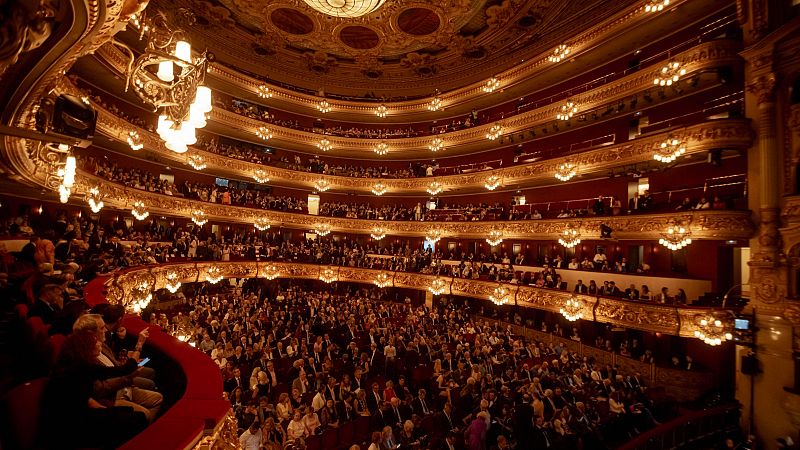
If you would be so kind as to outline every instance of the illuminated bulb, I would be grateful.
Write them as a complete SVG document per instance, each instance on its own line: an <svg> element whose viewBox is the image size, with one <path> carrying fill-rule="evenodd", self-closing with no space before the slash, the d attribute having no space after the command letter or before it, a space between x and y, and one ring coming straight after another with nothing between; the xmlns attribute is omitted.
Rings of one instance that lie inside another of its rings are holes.
<svg viewBox="0 0 800 450"><path fill-rule="evenodd" d="M133 203L131 211L132 214L137 220L141 221L145 219L149 216L149 212L146 211L144 203L140 201L137 201Z"/></svg>
<svg viewBox="0 0 800 450"><path fill-rule="evenodd" d="M66 187L71 188L74 184L75 180L76 168L76 158L73 156L68 156L66 159L64 168L62 184Z"/></svg>
<svg viewBox="0 0 800 450"><path fill-rule="evenodd" d="M190 63L192 62L191 55L191 45L186 41L177 41L174 53L175 57L185 62Z"/></svg>
<svg viewBox="0 0 800 450"><path fill-rule="evenodd" d="M157 77L161 80L165 82L171 82L174 80L174 76L173 61L161 61L158 66Z"/></svg>

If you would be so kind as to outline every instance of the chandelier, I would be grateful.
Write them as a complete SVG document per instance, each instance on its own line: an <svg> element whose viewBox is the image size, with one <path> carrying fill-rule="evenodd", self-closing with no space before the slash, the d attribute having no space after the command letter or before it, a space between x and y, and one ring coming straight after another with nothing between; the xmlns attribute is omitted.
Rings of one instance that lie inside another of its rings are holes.
<svg viewBox="0 0 800 450"><path fill-rule="evenodd" d="M126 75L126 91L132 88L135 94L146 103L160 111L157 129L159 135L165 142L167 148L178 153L187 152L187 146L196 143L196 129L206 126L206 114L212 110L211 91L208 87L203 85L209 59L214 57L205 52L198 57L193 58L191 44L185 40L185 32L178 29L172 30L164 15L159 13L142 27L141 37L148 33L147 44L143 52L137 57L129 47L118 41L113 42L125 50L130 58ZM195 20L191 12L182 10L181 18L185 19L188 26L194 26Z"/></svg>
<svg viewBox="0 0 800 450"><path fill-rule="evenodd" d="M187 158L188 164L196 170L200 171L206 168L207 166L202 156L198 154L192 154Z"/></svg>
<svg viewBox="0 0 800 450"><path fill-rule="evenodd" d="M492 175L485 180L484 187L488 190L492 191L499 187L501 183L501 181L500 177L493 175Z"/></svg>
<svg viewBox="0 0 800 450"><path fill-rule="evenodd" d="M554 49L552 54L548 58L549 62L554 62L556 63L561 61L566 58L570 51L569 47L565 44L561 44Z"/></svg>
<svg viewBox="0 0 800 450"><path fill-rule="evenodd" d="M142 283L132 289L131 293L132 303L129 305L133 312L133 313L138 314L148 306L152 299L152 293L149 285L145 280Z"/></svg>
<svg viewBox="0 0 800 450"><path fill-rule="evenodd" d="M654 85L663 86L670 86L675 82L679 81L680 77L686 74L686 69L681 67L679 62L674 61L669 63L660 70L658 74L654 79Z"/></svg>
<svg viewBox="0 0 800 450"><path fill-rule="evenodd" d="M328 235L331 231L331 225L327 223L320 223L315 226L314 230L318 235L323 237Z"/></svg>
<svg viewBox="0 0 800 450"><path fill-rule="evenodd" d="M262 126L255 131L255 135L263 140L268 140L273 137L273 136L272 132L266 127Z"/></svg>
<svg viewBox="0 0 800 450"><path fill-rule="evenodd" d="M322 113L324 114L330 112L332 109L332 105L331 107L330 103L325 100L320 100L317 105L317 109Z"/></svg>
<svg viewBox="0 0 800 450"><path fill-rule="evenodd" d="M273 280L278 277L279 277L280 273L277 267L273 265L268 265L264 270L262 277L268 280Z"/></svg>
<svg viewBox="0 0 800 450"><path fill-rule="evenodd" d="M717 346L726 341L733 339L732 329L732 325L729 319L713 312L703 316L698 316L698 320L695 321L698 328L694 333L695 337L702 340L707 344L713 346Z"/></svg>
<svg viewBox="0 0 800 450"><path fill-rule="evenodd" d="M443 190L443 186L441 183L434 181L429 184L426 190L430 195L434 196L439 194Z"/></svg>
<svg viewBox="0 0 800 450"><path fill-rule="evenodd" d="M374 281L375 285L380 288L384 288L390 285L391 283L391 276L384 272L380 272L376 277Z"/></svg>
<svg viewBox="0 0 800 450"><path fill-rule="evenodd" d="M325 179L320 179L315 182L315 189L321 192L324 192L330 189L330 183Z"/></svg>
<svg viewBox="0 0 800 450"><path fill-rule="evenodd" d="M437 229L432 229L434 230L430 230L426 233L425 240L434 243L438 242L443 236L443 234L441 230Z"/></svg>
<svg viewBox="0 0 800 450"><path fill-rule="evenodd" d="M581 243L581 236L578 230L571 227L567 227L562 233L558 240L559 244L560 244L566 248L572 248Z"/></svg>
<svg viewBox="0 0 800 450"><path fill-rule="evenodd" d="M579 297L572 296L565 301L563 306L560 308L560 312L568 321L573 322L582 318L584 309L584 303Z"/></svg>
<svg viewBox="0 0 800 450"><path fill-rule="evenodd" d="M488 139L493 141L494 140L501 136L503 132L503 127L498 124L494 124L489 130L485 136Z"/></svg>
<svg viewBox="0 0 800 450"><path fill-rule="evenodd" d="M76 169L76 159L74 156L68 155L65 160L64 166L57 170L57 176L62 177L62 182L60 183L58 188L60 201L62 203L67 203L73 186L75 181Z"/></svg>
<svg viewBox="0 0 800 450"><path fill-rule="evenodd" d="M262 169L257 169L254 173L253 177L256 182L262 184L266 183L270 181L270 179L267 175L266 171Z"/></svg>
<svg viewBox="0 0 800 450"><path fill-rule="evenodd" d="M435 296L441 295L445 292L447 284L446 281L437 276L434 280L432 280L431 284L428 288L429 292L431 292Z"/></svg>
<svg viewBox="0 0 800 450"><path fill-rule="evenodd" d="M330 141L326 138L323 138L318 142L317 147L321 150L325 152L326 152L332 149L332 145Z"/></svg>
<svg viewBox="0 0 800 450"><path fill-rule="evenodd" d="M497 229L493 229L489 231L486 241L490 246L494 247L498 245L503 242L503 237L504 235L502 230Z"/></svg>
<svg viewBox="0 0 800 450"><path fill-rule="evenodd" d="M381 7L385 0L304 0L306 4L318 11L331 16L343 18L354 18L369 14Z"/></svg>
<svg viewBox="0 0 800 450"><path fill-rule="evenodd" d="M254 223L254 227L258 230L260 231L264 231L268 230L271 226L268 219L267 219L263 217L260 217L255 219Z"/></svg>
<svg viewBox="0 0 800 450"><path fill-rule="evenodd" d="M272 98L273 95L271 91L267 85L261 84L257 89L257 95L261 98L267 99L268 98Z"/></svg>
<svg viewBox="0 0 800 450"><path fill-rule="evenodd" d="M144 146L142 139L139 133L135 130L130 130L127 137L127 142L132 150L137 151L143 148Z"/></svg>
<svg viewBox="0 0 800 450"><path fill-rule="evenodd" d="M383 142L376 144L374 148L373 147L374 152L380 156L384 156L385 155L389 152L389 148L387 144Z"/></svg>
<svg viewBox="0 0 800 450"><path fill-rule="evenodd" d="M440 97L439 96L435 96L430 102L427 106L428 111L438 111L442 106L442 101Z"/></svg>
<svg viewBox="0 0 800 450"><path fill-rule="evenodd" d="M204 212L200 210L196 210L191 213L191 219L196 225L201 226L202 226L208 222L208 220L206 217Z"/></svg>
<svg viewBox="0 0 800 450"><path fill-rule="evenodd" d="M647 0L645 7L645 12L657 12L662 11L665 7L669 5L670 0Z"/></svg>
<svg viewBox="0 0 800 450"><path fill-rule="evenodd" d="M206 276L206 281L212 284L216 284L224 278L222 271L218 266L212 266L207 269Z"/></svg>
<svg viewBox="0 0 800 450"><path fill-rule="evenodd" d="M329 284L334 282L338 280L338 276L334 268L329 267L320 270L319 280L323 281L325 283Z"/></svg>
<svg viewBox="0 0 800 450"><path fill-rule="evenodd" d="M509 289L499 284L493 291L489 298L494 304L500 306L508 303L509 299L510 293Z"/></svg>
<svg viewBox="0 0 800 450"><path fill-rule="evenodd" d="M428 147L432 152L436 152L440 150L444 147L443 142L443 140L439 138L434 138L431 142Z"/></svg>
<svg viewBox="0 0 800 450"><path fill-rule="evenodd" d="M662 238L659 239L659 243L673 251L681 249L691 244L692 243L691 232L682 226L670 226L665 233L662 233Z"/></svg>
<svg viewBox="0 0 800 450"><path fill-rule="evenodd" d="M571 119L578 109L574 102L570 100L567 100L566 103L561 106L556 116L557 120L563 120L565 121Z"/></svg>
<svg viewBox="0 0 800 450"><path fill-rule="evenodd" d="M381 104L375 109L375 113L378 117L382 118L386 117L388 113L388 109L385 105Z"/></svg>
<svg viewBox="0 0 800 450"><path fill-rule="evenodd" d="M500 85L500 82L498 78L494 77L492 77L486 81L482 88L483 91L487 93L491 93L498 89Z"/></svg>
<svg viewBox="0 0 800 450"><path fill-rule="evenodd" d="M86 196L86 200L92 212L96 214L101 210L104 206L98 187L93 187L88 190Z"/></svg>
<svg viewBox="0 0 800 450"><path fill-rule="evenodd" d="M135 201L132 206L131 211L132 215L138 220L141 221L145 219L149 216L149 212L146 211L144 203L140 201Z"/></svg>
<svg viewBox="0 0 800 450"><path fill-rule="evenodd" d="M175 272L171 272L166 275L165 289L166 289L171 293L175 294L182 285L178 278L178 274Z"/></svg>
<svg viewBox="0 0 800 450"><path fill-rule="evenodd" d="M374 195L378 196L382 196L384 194L388 191L388 189L383 183L379 182L376 182L372 187L371 191Z"/></svg>
<svg viewBox="0 0 800 450"><path fill-rule="evenodd" d="M661 143L653 157L657 161L667 164L674 162L679 157L684 154L686 150L684 142L670 135L665 141Z"/></svg>
<svg viewBox="0 0 800 450"><path fill-rule="evenodd" d="M563 182L569 181L571 179L577 174L577 168L576 164L569 162L564 163L560 164L556 167L555 178Z"/></svg>
<svg viewBox="0 0 800 450"><path fill-rule="evenodd" d="M371 238L377 241L379 241L383 239L386 235L386 229L382 227L378 226L373 228L371 234L370 233Z"/></svg>

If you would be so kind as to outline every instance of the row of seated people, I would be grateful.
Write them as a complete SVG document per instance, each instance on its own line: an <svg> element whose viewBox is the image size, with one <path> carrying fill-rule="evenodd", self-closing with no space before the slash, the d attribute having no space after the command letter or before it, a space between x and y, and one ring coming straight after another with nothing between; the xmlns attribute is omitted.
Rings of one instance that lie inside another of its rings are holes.
<svg viewBox="0 0 800 450"><path fill-rule="evenodd" d="M208 353L220 366L231 401L242 429L242 444L255 443L277 449L297 439L308 439L366 417L369 428L379 433L381 448L454 448L481 449L504 448L503 444L515 443L518 448L594 448L624 436L635 434L656 423L641 375L581 358L558 345L527 340L499 327L491 328L456 306L431 308L398 304L386 305L366 292L352 290L348 295L334 295L290 287L273 295L248 290L189 297L190 310L173 318L176 324L187 320L194 328L193 337L199 349Z"/></svg>

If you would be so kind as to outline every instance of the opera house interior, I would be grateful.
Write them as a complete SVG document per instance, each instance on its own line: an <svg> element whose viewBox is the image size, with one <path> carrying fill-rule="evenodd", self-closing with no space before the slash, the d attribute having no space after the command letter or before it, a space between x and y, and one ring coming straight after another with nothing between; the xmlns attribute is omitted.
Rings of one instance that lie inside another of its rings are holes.
<svg viewBox="0 0 800 450"><path fill-rule="evenodd" d="M535 450L800 449L800 0L0 0L0 450L75 449L176 450Z"/></svg>

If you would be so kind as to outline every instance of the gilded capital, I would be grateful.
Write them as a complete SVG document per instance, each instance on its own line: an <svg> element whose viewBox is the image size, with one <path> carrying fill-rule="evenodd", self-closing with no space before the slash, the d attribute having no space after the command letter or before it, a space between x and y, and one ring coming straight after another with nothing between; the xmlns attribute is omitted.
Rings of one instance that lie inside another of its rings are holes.
<svg viewBox="0 0 800 450"><path fill-rule="evenodd" d="M762 75L757 76L752 82L748 83L746 87L748 92L755 95L757 100L758 105L774 101L775 87L776 81L774 73L769 72Z"/></svg>

